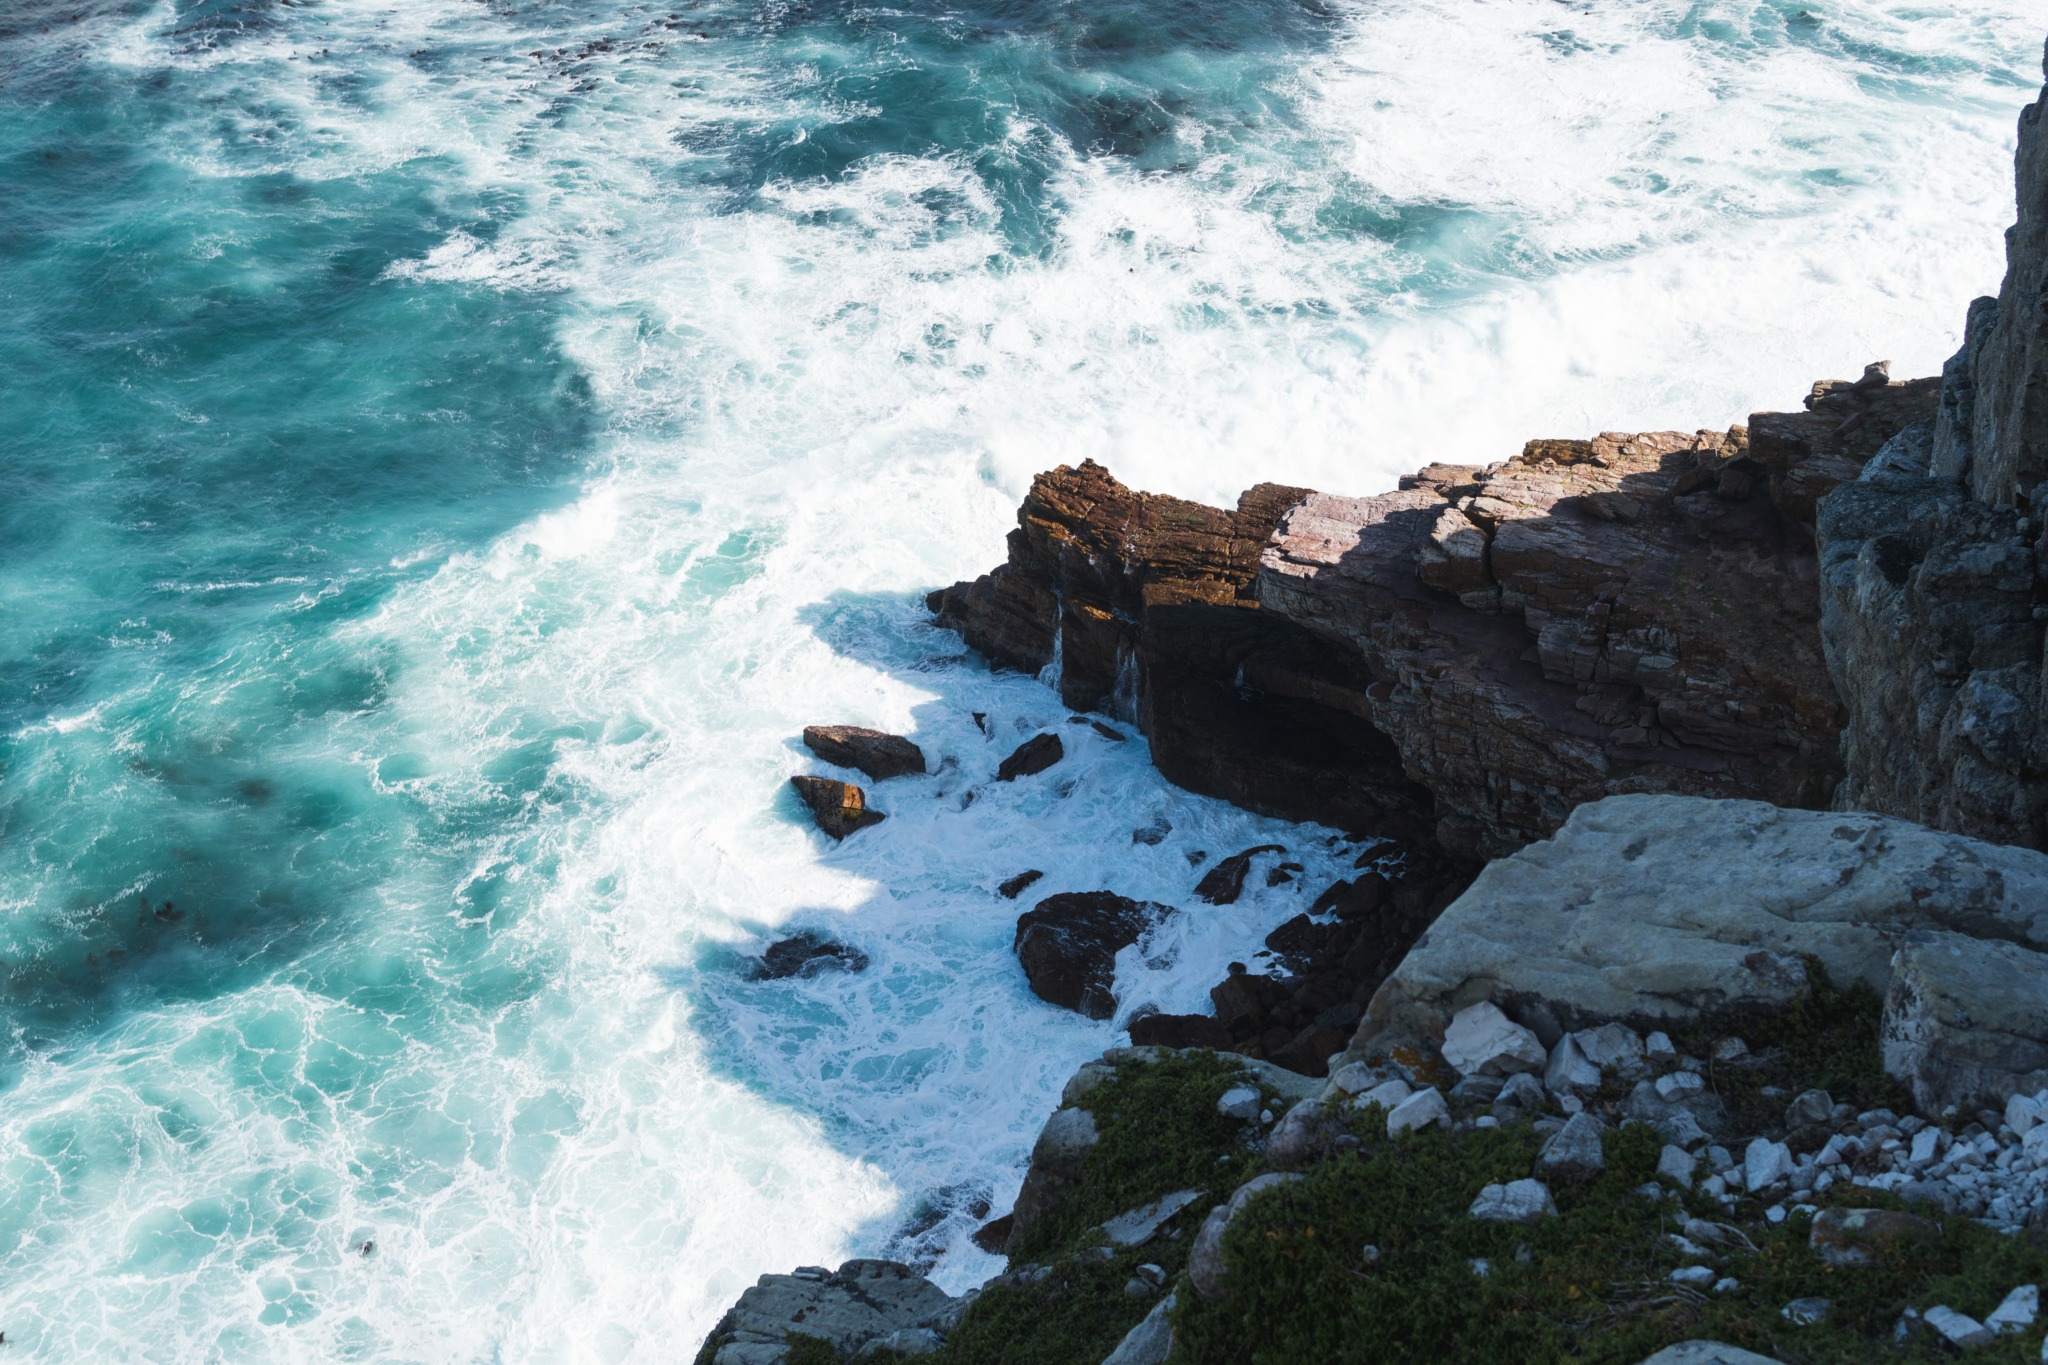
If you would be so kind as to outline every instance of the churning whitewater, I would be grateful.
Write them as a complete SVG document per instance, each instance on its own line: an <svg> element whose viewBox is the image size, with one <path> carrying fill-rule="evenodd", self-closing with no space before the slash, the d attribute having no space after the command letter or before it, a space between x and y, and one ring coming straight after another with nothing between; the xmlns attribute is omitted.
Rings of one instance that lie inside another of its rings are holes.
<svg viewBox="0 0 2048 1365"><path fill-rule="evenodd" d="M1222 502L1261 479L1363 494L1426 462L1500 460L1531 436L1726 424L1881 357L1901 376L1937 370L1970 298L1999 279L2014 118L2035 80L2039 10L2020 1L1906 10L1858 0L1559 3L1554 0L988 0L978 5L589 0L24 0L0 24L0 939L0 1332L37 1360L675 1360L760 1272L886 1252L960 1290L994 1269L966 1235L1013 1196L1031 1137L1073 1065L1119 1033L1034 999L1009 952L1016 910L995 884L1038 867L1041 892L1099 889L1186 905L1195 854L1284 842L1308 877L1186 916L1119 965L1120 1008L1200 1009L1209 983L1355 858L1358 846L1173 790L1128 743L1075 726L1037 679L992 674L926 621L922 593L990 565L1033 471L1092 456L1133 486ZM886 824L831 846L788 794L805 723L859 723L914 735L936 770L877 789ZM746 966L770 940L808 927L859 948L868 970L762 982ZM1071 758L1038 782L991 784L1000 757L1044 727L1060 728Z"/></svg>

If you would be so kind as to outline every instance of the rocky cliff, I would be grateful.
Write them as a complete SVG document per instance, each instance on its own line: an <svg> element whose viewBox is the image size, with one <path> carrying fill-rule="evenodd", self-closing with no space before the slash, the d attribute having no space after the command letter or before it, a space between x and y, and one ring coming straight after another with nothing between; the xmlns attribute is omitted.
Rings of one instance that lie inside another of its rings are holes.
<svg viewBox="0 0 2048 1365"><path fill-rule="evenodd" d="M2016 179L2017 222L2007 235L2008 268L2000 293L1970 305L1964 347L1944 366L1935 418L1911 425L1820 508L1822 629L1830 672L1849 713L1841 744L1844 774L1836 803L1846 809L1872 809L2001 842L2048 848L2048 742L2043 732L2041 673L2048 631L2043 504L2048 502L2048 134L2037 101L2021 115Z"/></svg>

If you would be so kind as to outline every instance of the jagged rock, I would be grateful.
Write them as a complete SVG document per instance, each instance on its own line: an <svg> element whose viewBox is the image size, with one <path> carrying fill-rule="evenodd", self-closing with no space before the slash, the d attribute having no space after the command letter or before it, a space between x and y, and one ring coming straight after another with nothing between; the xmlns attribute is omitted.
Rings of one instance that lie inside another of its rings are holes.
<svg viewBox="0 0 2048 1365"><path fill-rule="evenodd" d="M1201 1196L1198 1191L1184 1190L1169 1194L1118 1216L1103 1224L1101 1231L1110 1244L1122 1248L1133 1248L1149 1242L1160 1229Z"/></svg>
<svg viewBox="0 0 2048 1365"><path fill-rule="evenodd" d="M1594 1029L1582 1030L1572 1036L1584 1058L1604 1073L1612 1072L1624 1079L1635 1079L1646 1067L1646 1050L1642 1038L1633 1030L1619 1023L1610 1022Z"/></svg>
<svg viewBox="0 0 2048 1365"><path fill-rule="evenodd" d="M1936 416L1894 440L1856 479L1828 495L1820 509L1822 631L1830 670L1847 710L1839 806L1881 811L1992 840L2048 848L2048 751L2040 707L2045 622L2035 618L2048 500L2048 310L2048 137L2037 101L2021 114L2016 171L2017 224L2007 233L2007 270L1999 296L1970 304L1962 349L1944 367Z"/></svg>
<svg viewBox="0 0 2048 1365"><path fill-rule="evenodd" d="M1985 1320L1984 1325L1996 1333L2022 1330L2033 1325L2039 1312L2039 1287L2033 1283L2013 1288Z"/></svg>
<svg viewBox="0 0 2048 1365"><path fill-rule="evenodd" d="M990 1255L1000 1255L1004 1253L1014 1226L1014 1220L1012 1214L1005 1214L978 1227L970 1239L976 1247Z"/></svg>
<svg viewBox="0 0 2048 1365"><path fill-rule="evenodd" d="M1233 1041L1216 1019L1206 1015L1149 1014L1132 1019L1128 1028L1133 1045L1148 1045L1175 1048L1208 1048L1227 1051Z"/></svg>
<svg viewBox="0 0 2048 1365"><path fill-rule="evenodd" d="M1447 1128L1451 1126L1451 1115L1442 1093L1432 1087L1417 1091L1393 1106L1387 1116L1387 1133L1390 1138L1432 1126Z"/></svg>
<svg viewBox="0 0 2048 1365"><path fill-rule="evenodd" d="M1220 1114L1235 1121L1248 1123L1256 1121L1263 1104L1261 1094L1254 1086L1240 1085L1227 1090L1218 1100L1216 1108Z"/></svg>
<svg viewBox="0 0 2048 1365"><path fill-rule="evenodd" d="M1007 879L998 885L997 891L1002 897L1014 900L1043 877L1044 873L1039 870L1029 870Z"/></svg>
<svg viewBox="0 0 2048 1365"><path fill-rule="evenodd" d="M833 779L805 775L791 777L790 782L811 812L818 826L836 840L842 840L852 833L879 823L885 818L884 813L867 808L864 792L858 786Z"/></svg>
<svg viewBox="0 0 2048 1365"><path fill-rule="evenodd" d="M2015 1094L2029 1094L2048 1086L2048 955L2014 943L1925 930L1909 934L1895 959L1881 1031L1885 1069L1910 1087L1924 1113L1937 1114L1946 1106L1984 1102L2002 1105Z"/></svg>
<svg viewBox="0 0 2048 1365"><path fill-rule="evenodd" d="M1066 1197L1079 1177L1084 1160L1101 1139L1091 1111L1079 1108L1060 1108L1048 1118L1034 1144L1027 1172L1010 1215L1011 1224L1006 1248L1012 1256L1028 1236L1031 1229Z"/></svg>
<svg viewBox="0 0 2048 1365"><path fill-rule="evenodd" d="M1994 1333L1983 1324L1945 1305L1938 1305L1927 1310L1923 1319L1950 1344L1960 1349L1969 1349L1989 1345L1995 1340Z"/></svg>
<svg viewBox="0 0 2048 1365"><path fill-rule="evenodd" d="M1541 1069L1546 1061L1545 1048L1533 1032L1507 1018L1492 1002L1481 1002L1463 1009L1450 1020L1441 1052L1445 1062L1463 1076L1503 1076Z"/></svg>
<svg viewBox="0 0 2048 1365"><path fill-rule="evenodd" d="M1696 1158L1683 1147L1667 1144L1661 1150L1656 1174L1689 1191L1692 1187L1697 1164Z"/></svg>
<svg viewBox="0 0 2048 1365"><path fill-rule="evenodd" d="M1233 904L1241 894L1253 858L1262 853L1285 853L1284 845L1266 844L1251 848L1223 859L1202 878L1194 890L1196 898L1212 904Z"/></svg>
<svg viewBox="0 0 2048 1365"><path fill-rule="evenodd" d="M1278 1186L1303 1179L1301 1174L1270 1172L1256 1177L1239 1187L1225 1204L1216 1205L1206 1217L1198 1232L1190 1252L1188 1271L1190 1280L1198 1292L1211 1301L1221 1300L1227 1292L1227 1267L1224 1259L1222 1241L1228 1225L1253 1198Z"/></svg>
<svg viewBox="0 0 2048 1365"><path fill-rule="evenodd" d="M1311 1098L1296 1104L1281 1117L1268 1138L1264 1156L1268 1164L1283 1169L1308 1165L1320 1160L1335 1149L1336 1140L1347 1131L1342 1109Z"/></svg>
<svg viewBox="0 0 2048 1365"><path fill-rule="evenodd" d="M833 941L813 932L807 931L770 945L764 952L754 973L760 979L781 979L799 975L813 975L822 970L837 969L860 971L867 967L869 960L866 954L855 948Z"/></svg>
<svg viewBox="0 0 2048 1365"><path fill-rule="evenodd" d="M1043 732L1025 741L999 764L996 780L1006 782L1043 772L1064 758L1064 743L1055 732Z"/></svg>
<svg viewBox="0 0 2048 1365"><path fill-rule="evenodd" d="M1911 929L1932 928L2048 945L2048 855L1983 843L1868 814L1791 811L1762 804L1663 796L1623 796L1580 807L1556 837L1493 864L1443 916L1378 990L1344 1060L1371 1060L1397 1045L1433 1046L1456 1011L1484 999L1543 1034L1620 1019L1639 1026L1726 1010L1777 1010L1802 998L1811 990L1801 956L1815 956L1838 986L1861 980L1882 991L1889 983L1893 953Z"/></svg>
<svg viewBox="0 0 2048 1365"><path fill-rule="evenodd" d="M1063 893L1046 899L1019 918L1013 948L1034 993L1044 1000L1098 1019L1108 1019L1114 1012L1115 955L1172 912L1171 907L1133 900L1106 892Z"/></svg>
<svg viewBox="0 0 2048 1365"><path fill-rule="evenodd" d="M1796 1165L1790 1151L1784 1143L1758 1137L1748 1143L1743 1160L1744 1187L1750 1191L1759 1193L1771 1185L1790 1176Z"/></svg>
<svg viewBox="0 0 2048 1365"><path fill-rule="evenodd" d="M1536 1173L1548 1181L1581 1182L1592 1179L1604 1169L1604 1126L1591 1113L1580 1113L1569 1118L1563 1127L1546 1141L1538 1156Z"/></svg>
<svg viewBox="0 0 2048 1365"><path fill-rule="evenodd" d="M1602 1080L1600 1069L1587 1059L1573 1035L1564 1035L1552 1049L1543 1073L1545 1086L1552 1094L1561 1098L1572 1095L1583 1096L1598 1091Z"/></svg>
<svg viewBox="0 0 2048 1365"><path fill-rule="evenodd" d="M795 1332L825 1340L845 1359L902 1332L929 1331L952 1323L959 1302L903 1264L880 1260L850 1260L834 1272L811 1271L790 1275L764 1275L745 1292L714 1328L707 1343L713 1365L772 1365L787 1353L787 1337Z"/></svg>
<svg viewBox="0 0 2048 1365"><path fill-rule="evenodd" d="M856 726L810 726L803 731L803 742L812 753L827 762L856 769L878 781L901 775L924 773L927 769L925 757L919 746L904 737Z"/></svg>

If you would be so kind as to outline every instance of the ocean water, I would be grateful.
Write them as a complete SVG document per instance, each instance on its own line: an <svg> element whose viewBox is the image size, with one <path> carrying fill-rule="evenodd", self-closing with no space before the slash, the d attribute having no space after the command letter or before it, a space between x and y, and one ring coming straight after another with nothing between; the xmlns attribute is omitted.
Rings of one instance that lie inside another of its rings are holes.
<svg viewBox="0 0 2048 1365"><path fill-rule="evenodd" d="M1503 459L1527 436L1725 424L1878 357L1926 374L1955 347L1965 302L1999 280L2015 115L2039 83L2039 4L1631 0L999 0L890 7L839 0L16 0L0 23L0 1330L23 1360L627 1361L680 1359L758 1273L866 1253L912 1257L955 1291L994 1272L965 1234L1013 1196L1030 1141L1069 1070L1119 1033L1036 1002L1008 954L1016 910L994 884L1036 866L1043 891L1101 889L1186 904L1193 853L1285 842L1309 878L1187 913L1120 965L1123 1008L1197 1009L1225 966L1349 863L1355 846L1168 788L1143 751L1074 726L1036 679L991 674L923 617L924 591L991 566L1033 471L1093 456L1135 485L1217 500L1261 479L1369 493L1424 461ZM889 822L833 847L786 793L803 724L839 720L913 733L938 770L875 789ZM868 970L761 983L747 958L798 927L859 946ZM1071 757L1041 780L991 784L1010 746L1057 726ZM1159 816L1174 827L1157 847L1129 835Z"/></svg>

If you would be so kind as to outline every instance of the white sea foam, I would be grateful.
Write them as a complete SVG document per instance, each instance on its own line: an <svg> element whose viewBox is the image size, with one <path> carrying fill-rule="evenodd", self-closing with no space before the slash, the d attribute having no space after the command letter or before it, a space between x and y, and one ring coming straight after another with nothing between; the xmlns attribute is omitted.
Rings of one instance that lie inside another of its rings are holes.
<svg viewBox="0 0 2048 1365"><path fill-rule="evenodd" d="M571 77L523 54L565 42L468 5L333 2L242 44L181 45L164 16L121 29L118 61L185 64L285 112L294 175L344 178L441 155L473 184L515 186L530 207L489 242L460 227L390 277L564 293L564 339L604 417L603 465L575 501L445 565L332 642L388 679L382 711L338 718L323 754L414 803L417 870L382 889L378 916L261 989L136 1016L84 1051L32 1064L0 1115L0 1191L46 1219L47 1236L0 1259L5 1326L55 1359L666 1359L688 1349L757 1273L886 1249L920 1198L950 1189L960 1206L931 1238L941 1283L962 1289L994 1268L966 1239L975 1198L1005 1208L1033 1133L1073 1065L1119 1034L1033 1000L1008 953L1017 908L992 887L1026 867L1048 872L1033 894L1104 887L1189 908L1121 971L1123 1008L1198 1009L1223 968L1349 865L1350 848L1165 786L1143 751L1077 726L1035 680L983 672L922 621L921 591L988 567L1033 471L1093 456L1134 484L1218 500L1261 478L1370 492L1426 459L1500 459L1530 435L1725 423L1880 355L1925 373L1952 348L1966 297L1994 286L2009 200L2010 128L2036 20L2020 7L1898 19L1867 3L1822 8L1837 31L1953 62L1893 98L1854 47L1723 44L1701 29L1763 19L1663 3L1605 12L1508 1L1358 7L1254 123L1178 174L1073 153L1054 168L1055 230L1042 256L1011 255L1001 205L966 156L877 155L836 179L773 183L740 208L674 171L677 130L733 118L846 120L860 111L809 105L761 41L724 40L587 59ZM888 822L834 847L798 818L783 779L816 766L792 737L819 720L914 733L939 770L875 789ZM1226 909L1189 905L1190 855L1282 841L1310 875ZM824 930L869 954L867 972L751 982L741 959L794 926ZM1449 218L1414 240L1325 230L1318 215L1346 204ZM1041 727L1060 731L1071 756L1039 780L993 784L999 757ZM312 54L331 48L376 79L369 98L328 94ZM461 41L503 60L429 72L405 54ZM211 154L212 114L191 127L193 162L244 175L247 161ZM1129 839L1156 815L1175 827L1156 848ZM429 1005L393 1012L395 981Z"/></svg>

